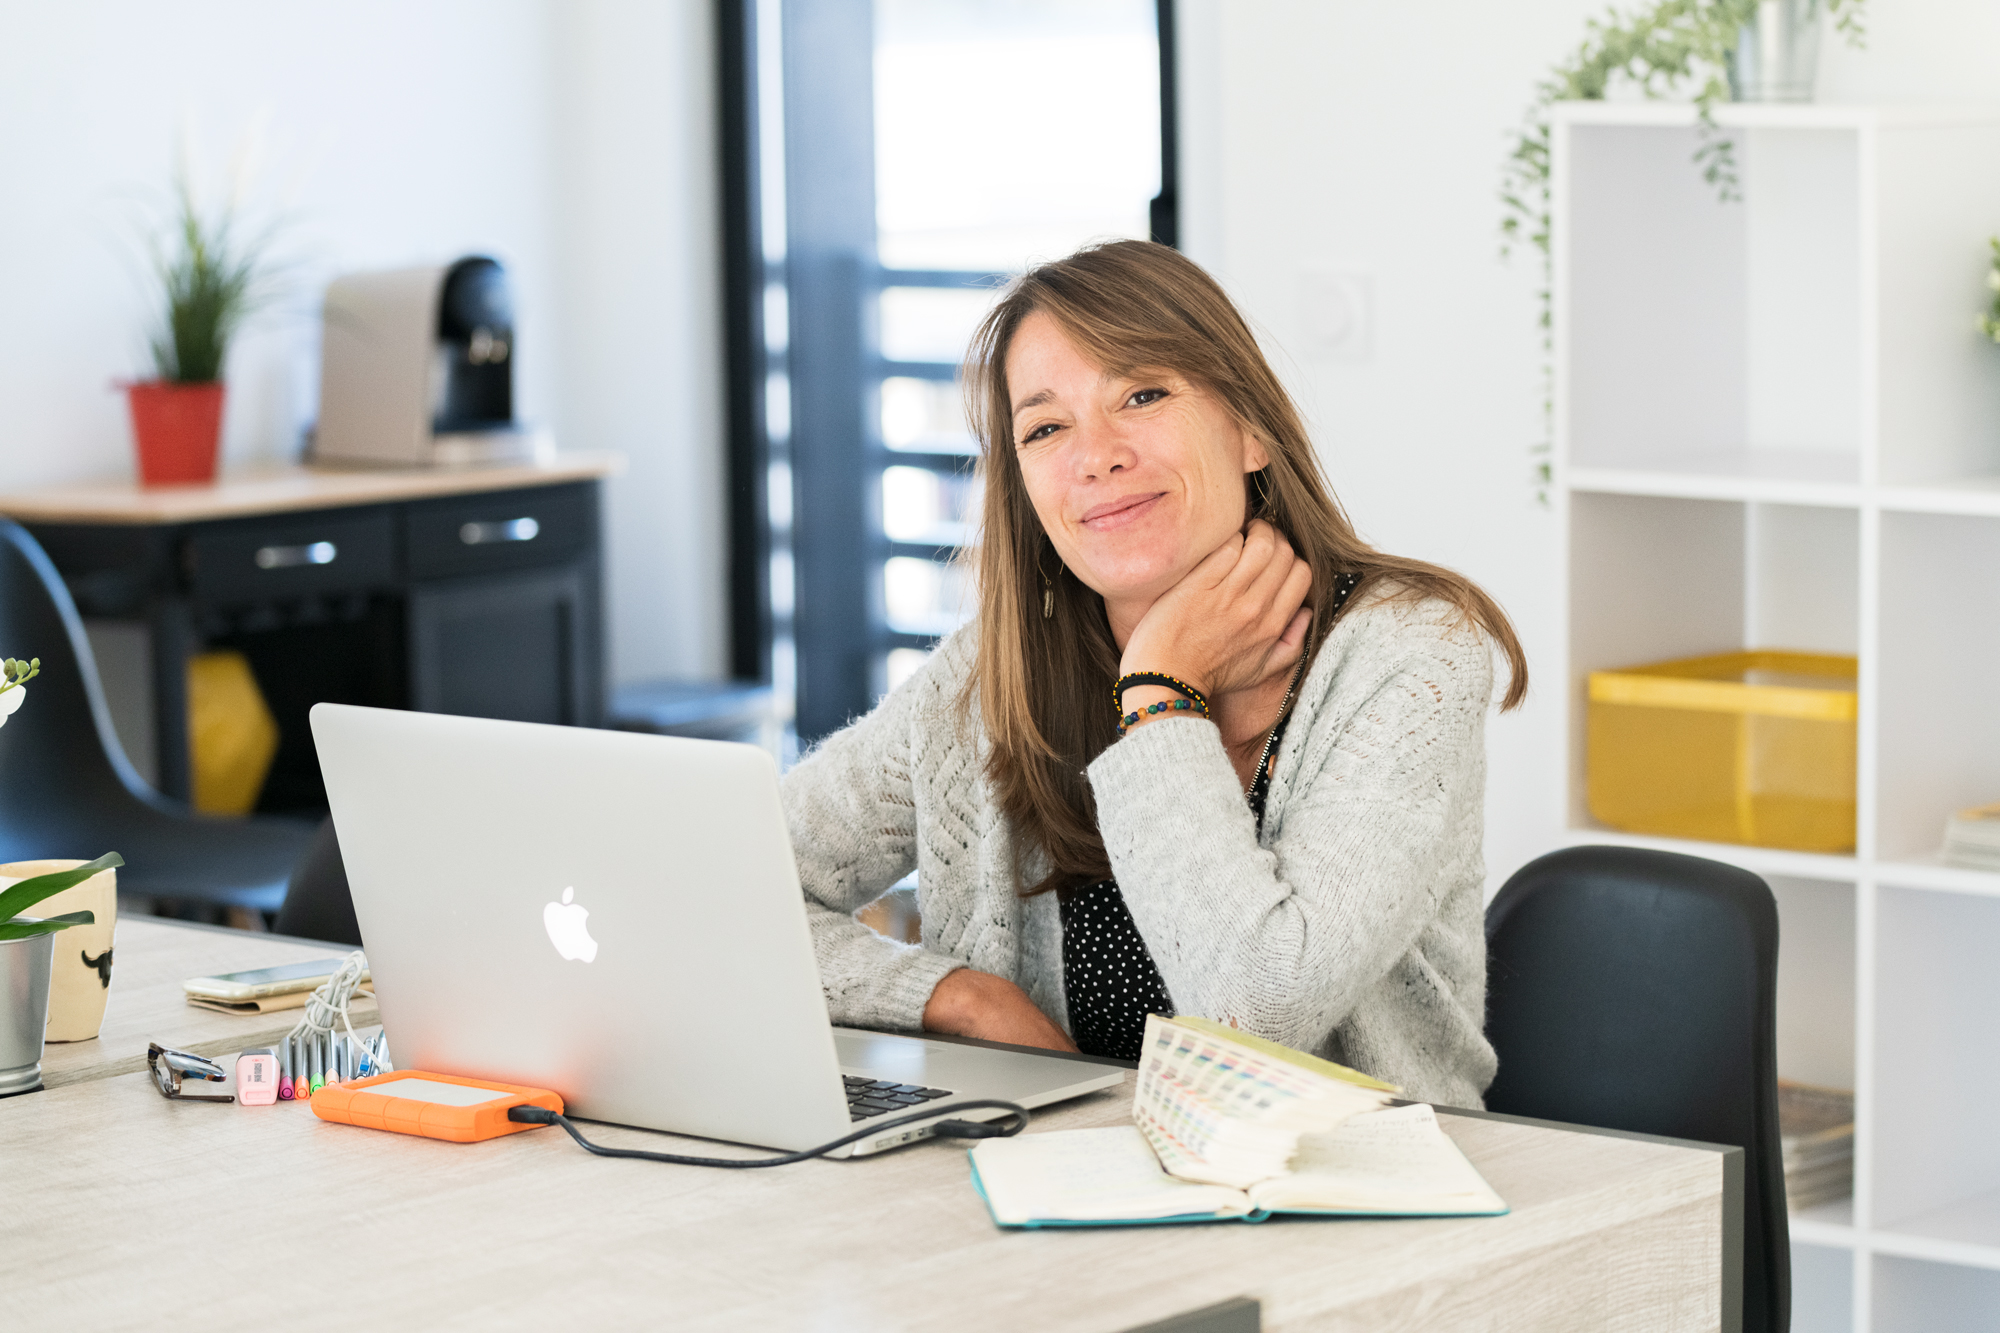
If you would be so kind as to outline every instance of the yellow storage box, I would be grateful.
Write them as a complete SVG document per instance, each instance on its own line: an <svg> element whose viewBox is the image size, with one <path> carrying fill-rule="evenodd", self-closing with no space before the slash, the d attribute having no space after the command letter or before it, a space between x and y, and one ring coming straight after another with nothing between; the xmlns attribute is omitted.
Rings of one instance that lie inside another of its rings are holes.
<svg viewBox="0 0 2000 1333"><path fill-rule="evenodd" d="M1619 670L1594 672L1588 678L1587 803L1592 816L1609 827L1639 833L1820 852L1850 851L1855 843L1857 664L1854 657L1777 651L1751 651L1677 660Z"/></svg>

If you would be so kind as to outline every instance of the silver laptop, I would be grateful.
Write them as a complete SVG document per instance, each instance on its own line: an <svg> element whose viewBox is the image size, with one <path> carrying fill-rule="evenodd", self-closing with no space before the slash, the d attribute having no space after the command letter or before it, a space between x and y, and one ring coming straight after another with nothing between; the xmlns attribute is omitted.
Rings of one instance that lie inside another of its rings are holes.
<svg viewBox="0 0 2000 1333"><path fill-rule="evenodd" d="M384 1025L397 1067L551 1088L579 1117L786 1150L812 1147L919 1108L945 1116L966 1099L997 1098L1033 1108L1121 1083L1124 1070L1074 1057L835 1028L829 1023L771 757L748 745L324 704L312 708L313 733ZM929 1135L931 1120L884 1130L835 1155L872 1153ZM1002 1112L969 1110L961 1118L994 1118Z"/></svg>

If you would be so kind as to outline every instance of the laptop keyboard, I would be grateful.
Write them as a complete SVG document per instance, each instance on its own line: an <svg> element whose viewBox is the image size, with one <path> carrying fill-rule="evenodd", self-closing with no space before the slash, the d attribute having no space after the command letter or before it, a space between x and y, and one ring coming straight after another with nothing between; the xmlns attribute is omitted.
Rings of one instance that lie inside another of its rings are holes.
<svg viewBox="0 0 2000 1333"><path fill-rule="evenodd" d="M856 1122L894 1112L905 1112L920 1107L927 1102L953 1095L950 1091L853 1076L843 1076L851 1121Z"/></svg>

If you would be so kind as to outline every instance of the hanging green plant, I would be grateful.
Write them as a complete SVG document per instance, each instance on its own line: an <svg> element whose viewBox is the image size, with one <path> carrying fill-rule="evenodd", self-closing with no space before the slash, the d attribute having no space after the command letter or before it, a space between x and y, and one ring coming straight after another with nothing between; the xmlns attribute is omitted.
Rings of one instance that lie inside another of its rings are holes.
<svg viewBox="0 0 2000 1333"><path fill-rule="evenodd" d="M1616 80L1652 99L1686 95L1691 89L1698 116L1698 142L1692 161L1723 201L1739 198L1734 141L1714 121L1713 106L1731 98L1730 67L1746 26L1755 23L1760 0L1662 0L1628 15L1612 9L1601 19L1588 20L1584 42L1535 86L1535 94L1502 172L1501 254L1508 258L1524 243L1538 253L1541 270L1536 296L1542 355L1542 438L1531 448L1538 498L1545 500L1551 473L1553 415L1550 198L1551 108L1558 101L1603 100ZM1820 0L1838 30L1858 49L1866 41L1860 13L1866 0Z"/></svg>
<svg viewBox="0 0 2000 1333"><path fill-rule="evenodd" d="M1991 255L1986 281L1989 288L1995 293L1987 310L1977 317L1977 330L1996 344L2000 344L2000 236L1989 240Z"/></svg>

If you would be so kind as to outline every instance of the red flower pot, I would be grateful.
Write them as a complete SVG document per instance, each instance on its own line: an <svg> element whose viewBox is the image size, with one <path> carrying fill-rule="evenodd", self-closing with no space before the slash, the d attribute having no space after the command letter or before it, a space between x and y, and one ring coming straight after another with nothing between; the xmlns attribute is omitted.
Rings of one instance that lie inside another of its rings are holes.
<svg viewBox="0 0 2000 1333"><path fill-rule="evenodd" d="M216 473L218 445L224 401L224 386L221 382L187 383L151 381L127 385L141 481L147 486L212 482Z"/></svg>

